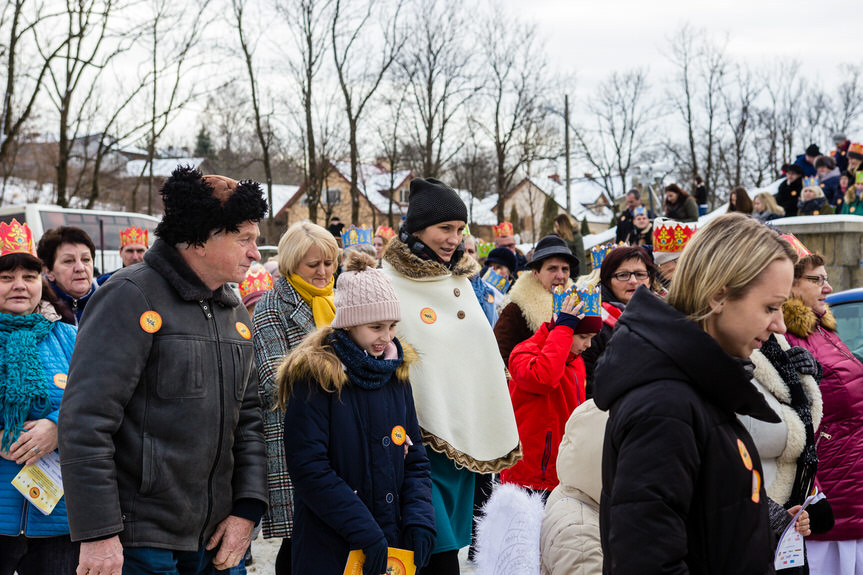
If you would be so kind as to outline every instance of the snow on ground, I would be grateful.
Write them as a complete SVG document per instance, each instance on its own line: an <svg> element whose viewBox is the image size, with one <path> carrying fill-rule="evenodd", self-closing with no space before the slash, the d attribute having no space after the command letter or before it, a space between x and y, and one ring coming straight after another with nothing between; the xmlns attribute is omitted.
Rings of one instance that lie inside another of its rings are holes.
<svg viewBox="0 0 863 575"><path fill-rule="evenodd" d="M252 550L254 561L252 565L247 567L247 573L250 575L272 575L275 571L275 560L281 543L281 539L264 539L261 535L252 543ZM474 567L467 562L467 548L463 548L460 553L461 575L470 575L476 572Z"/></svg>

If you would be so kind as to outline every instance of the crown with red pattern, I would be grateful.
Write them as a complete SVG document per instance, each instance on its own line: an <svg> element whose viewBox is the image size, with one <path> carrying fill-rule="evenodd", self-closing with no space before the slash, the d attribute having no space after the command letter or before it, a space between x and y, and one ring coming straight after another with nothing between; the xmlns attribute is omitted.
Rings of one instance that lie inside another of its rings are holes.
<svg viewBox="0 0 863 575"><path fill-rule="evenodd" d="M853 159L863 160L863 144L859 143L852 143L849 147L847 154L849 158L855 158Z"/></svg>
<svg viewBox="0 0 863 575"><path fill-rule="evenodd" d="M264 292L273 289L273 279L270 273L260 264L256 262L251 265L239 287L240 294L242 298L260 292Z"/></svg>
<svg viewBox="0 0 863 575"><path fill-rule="evenodd" d="M782 238L786 240L790 244L797 254L799 258L803 258L807 256L811 255L811 252L803 245L801 241L792 234L782 234Z"/></svg>
<svg viewBox="0 0 863 575"><path fill-rule="evenodd" d="M148 245L148 230L132 226L120 232L121 242L120 247L122 248L129 245Z"/></svg>
<svg viewBox="0 0 863 575"><path fill-rule="evenodd" d="M19 223L14 217L9 225L5 222L0 223L0 257L16 253L25 253L35 256L34 244L32 231L26 223Z"/></svg>
<svg viewBox="0 0 863 575"><path fill-rule="evenodd" d="M697 223L693 222L679 222L672 220L667 220L662 218L658 218L654 221L653 234L653 252L676 253L682 252L689 241L693 236L697 230Z"/></svg>
<svg viewBox="0 0 863 575"><path fill-rule="evenodd" d="M514 236L514 228L512 223L507 221L503 221L498 225L494 225L493 228L494 238L504 237L509 237Z"/></svg>
<svg viewBox="0 0 863 575"><path fill-rule="evenodd" d="M375 233L375 237L379 236L385 238L383 239L389 240L393 238L396 234L393 228L386 226L380 225L377 229Z"/></svg>

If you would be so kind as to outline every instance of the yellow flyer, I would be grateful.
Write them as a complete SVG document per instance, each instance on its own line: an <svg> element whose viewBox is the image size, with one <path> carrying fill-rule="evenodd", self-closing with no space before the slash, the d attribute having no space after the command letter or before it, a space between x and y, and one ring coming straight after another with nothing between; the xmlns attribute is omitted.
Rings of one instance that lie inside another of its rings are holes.
<svg viewBox="0 0 863 575"><path fill-rule="evenodd" d="M61 470L58 452L53 452L41 458L34 464L25 466L12 480L13 486L40 511L47 516L51 513L64 494L61 476Z"/></svg>
<svg viewBox="0 0 863 575"><path fill-rule="evenodd" d="M414 563L414 552L412 551L390 547L388 550L387 575L415 575L416 571L416 567ZM362 575L362 567L365 560L365 556L362 550L352 550L349 555L345 570L343 575Z"/></svg>

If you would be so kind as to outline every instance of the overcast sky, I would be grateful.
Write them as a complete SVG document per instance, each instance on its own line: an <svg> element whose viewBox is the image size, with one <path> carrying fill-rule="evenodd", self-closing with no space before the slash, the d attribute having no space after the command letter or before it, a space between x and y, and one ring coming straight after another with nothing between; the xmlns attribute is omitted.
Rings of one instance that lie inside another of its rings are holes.
<svg viewBox="0 0 863 575"><path fill-rule="evenodd" d="M837 0L827 3L817 3L807 0L715 0L711 2L683 0L547 0L501 0L514 15L537 24L538 35L544 40L552 69L564 74L575 73L577 96L584 97L609 71L620 71L637 66L649 68L654 85L667 79L671 71L664 53L668 51L669 39L685 22L719 39L728 38L727 52L734 60L765 66L779 58L796 58L805 68L805 78L835 84L840 75L838 63L863 61L863 43L858 39L863 19L860 1Z"/></svg>

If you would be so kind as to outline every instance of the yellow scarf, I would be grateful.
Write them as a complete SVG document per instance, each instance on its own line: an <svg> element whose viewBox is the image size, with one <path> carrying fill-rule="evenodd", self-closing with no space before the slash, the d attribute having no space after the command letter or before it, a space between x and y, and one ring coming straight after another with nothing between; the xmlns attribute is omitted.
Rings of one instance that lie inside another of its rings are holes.
<svg viewBox="0 0 863 575"><path fill-rule="evenodd" d="M332 277L325 288L319 288L307 282L296 274L291 274L288 279L291 284L305 302L311 307L316 326L319 327L329 326L335 318L335 308L333 292L334 280Z"/></svg>

